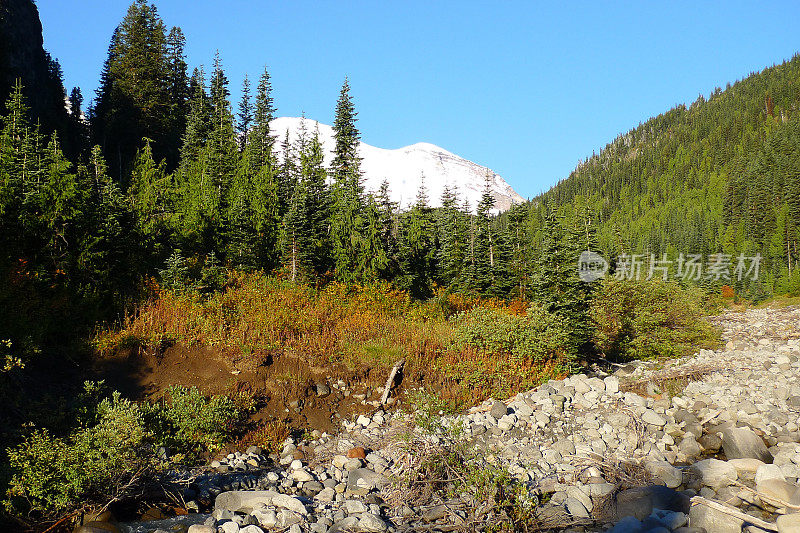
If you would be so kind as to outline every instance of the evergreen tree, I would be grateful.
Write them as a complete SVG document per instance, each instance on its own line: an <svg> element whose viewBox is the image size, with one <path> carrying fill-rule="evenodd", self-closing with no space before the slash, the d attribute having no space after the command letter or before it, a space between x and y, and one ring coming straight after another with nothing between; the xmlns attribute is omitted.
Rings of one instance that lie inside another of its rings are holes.
<svg viewBox="0 0 800 533"><path fill-rule="evenodd" d="M270 123L273 119L276 111L272 95L272 90L269 71L265 68L257 87L253 119L253 127L248 139L253 147L253 163L256 169L260 169L264 165L275 165L274 159L274 138L270 133Z"/></svg>
<svg viewBox="0 0 800 533"><path fill-rule="evenodd" d="M164 149L165 160L168 168L173 169L178 165L188 114L188 101L191 94L187 72L187 65L185 57L185 37L180 27L171 27L166 39L167 87L169 95L169 109L166 138Z"/></svg>
<svg viewBox="0 0 800 533"><path fill-rule="evenodd" d="M437 249L435 225L432 211L428 205L428 198L423 176L422 182L418 191L416 202L410 211L402 218L400 238L400 262L402 274L398 280L399 285L416 297L428 297L432 295L432 277L436 271L436 263Z"/></svg>
<svg viewBox="0 0 800 533"><path fill-rule="evenodd" d="M166 29L155 7L144 0L136 0L129 8L126 15L113 34L93 115L93 130L96 142L101 145L115 174L122 182L141 140L144 136L153 140L156 159L177 154L180 135L175 130L180 128L180 117L183 113L181 106L175 106L174 93L179 79L174 79L175 69L180 70L179 56L183 54L179 32L173 32L169 50Z"/></svg>
<svg viewBox="0 0 800 533"><path fill-rule="evenodd" d="M304 252L305 256L304 263L318 276L323 276L331 267L329 226L331 203L330 192L326 182L327 173L324 167L324 155L317 124L311 138L300 153L300 178L303 185L302 196L302 213L304 225L304 235L306 239Z"/></svg>
<svg viewBox="0 0 800 533"><path fill-rule="evenodd" d="M336 106L334 123L333 127L334 131L335 145L333 153L334 157L332 163L332 175L336 182L343 183L349 180L357 180L359 187L361 178L360 161L358 150L360 139L360 134L356 126L357 114L350 91L349 80L345 78Z"/></svg>
<svg viewBox="0 0 800 533"><path fill-rule="evenodd" d="M247 137L249 133L250 127L253 121L253 107L251 102L250 87L250 81L245 73L242 88L242 93L237 115L237 131L239 135L240 150L243 150L247 143Z"/></svg>
<svg viewBox="0 0 800 533"><path fill-rule="evenodd" d="M476 211L474 227L474 238L470 276L472 288L480 292L486 292L496 282L495 270L497 266L496 261L496 236L491 224L491 212L495 204L495 200L491 193L488 174L485 179L484 189Z"/></svg>
<svg viewBox="0 0 800 533"><path fill-rule="evenodd" d="M137 228L143 238L148 240L148 244L153 247L152 253L159 257L155 264L161 264L165 250L169 243L172 227L171 218L174 208L171 204L170 192L174 189L170 178L165 171L166 161L154 162L150 139L144 139L144 146L138 152L132 168L130 186L128 191L131 207L136 216ZM96 186L105 194L115 195L114 191L102 189L107 185L103 183ZM93 153L93 158L99 159L100 155Z"/></svg>
<svg viewBox="0 0 800 533"><path fill-rule="evenodd" d="M463 281L464 267L467 260L468 244L469 215L460 209L458 202L458 190L445 185L441 199L442 206L438 211L438 238L440 243L438 261L439 269L438 278L443 285L449 287L456 287L458 283Z"/></svg>
<svg viewBox="0 0 800 533"><path fill-rule="evenodd" d="M181 166L184 168L197 160L208 139L212 121L212 107L205 89L205 75L202 68L196 68L193 73L190 82L189 112L185 132L182 139L182 146L180 156Z"/></svg>
<svg viewBox="0 0 800 533"><path fill-rule="evenodd" d="M364 278L364 272L359 270L359 265L365 265L365 226L363 190L360 160L357 152L360 136L356 124L357 116L351 96L348 80L346 78L337 103L334 124L335 147L331 171L333 182L333 204L331 216L331 241L335 275L339 280L350 282Z"/></svg>
<svg viewBox="0 0 800 533"><path fill-rule="evenodd" d="M570 324L571 348L576 351L586 348L588 337L588 312L589 302L585 283L579 279L577 269L577 257L574 253L579 246L565 233L563 217L551 209L546 212L542 229L542 240L539 258L534 278L534 287L533 296L545 309L562 317Z"/></svg>

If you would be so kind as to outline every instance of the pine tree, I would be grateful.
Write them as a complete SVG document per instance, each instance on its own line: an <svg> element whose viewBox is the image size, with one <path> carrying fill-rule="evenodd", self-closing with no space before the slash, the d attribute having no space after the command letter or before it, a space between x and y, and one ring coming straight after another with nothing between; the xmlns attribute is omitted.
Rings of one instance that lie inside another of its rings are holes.
<svg viewBox="0 0 800 533"><path fill-rule="evenodd" d="M165 159L158 163L154 161L150 139L144 139L144 145L139 151L132 167L130 186L127 192L129 197L132 209L136 216L138 230L154 249L153 253L158 254L163 253L163 249L167 246L172 227L170 218L173 211L170 195L173 185L165 170L166 164ZM99 153L93 156L98 157Z"/></svg>
<svg viewBox="0 0 800 533"><path fill-rule="evenodd" d="M243 151L247 143L247 137L249 133L250 127L253 121L253 107L251 102L250 87L250 81L245 73L242 88L242 93L237 115L237 131L239 135L240 151Z"/></svg>
<svg viewBox="0 0 800 533"><path fill-rule="evenodd" d="M294 190L287 209L283 219L281 234L281 245L284 268L293 282L297 281L307 269L306 258L307 258L306 247L308 236L305 232L307 224L303 207L305 203L305 184L301 181Z"/></svg>
<svg viewBox="0 0 800 533"><path fill-rule="evenodd" d="M576 244L565 234L563 217L550 208L544 215L541 250L534 278L534 298L548 311L564 318L570 325L571 348L576 352L586 348L588 337L588 311L589 301L586 297L586 285L578 278L577 267Z"/></svg>
<svg viewBox="0 0 800 533"><path fill-rule="evenodd" d="M146 137L154 140L154 150L157 159L177 154L180 124L181 107L175 105L174 92L179 81L171 77L180 66L177 56L170 57L166 28L155 7L144 0L136 0L129 8L127 14L114 32L104 68L96 105L93 114L93 128L96 142L102 146L115 175L122 182L142 138ZM171 51L175 54L183 54L177 29L172 35Z"/></svg>
<svg viewBox="0 0 800 533"><path fill-rule="evenodd" d="M169 96L169 111L167 123L166 144L164 148L165 160L169 169L174 169L178 165L181 148L183 143L182 138L185 132L188 112L188 101L191 94L187 72L187 65L185 57L185 37L180 27L171 27L166 39L166 60L168 71L166 83Z"/></svg>
<svg viewBox="0 0 800 533"><path fill-rule="evenodd" d="M360 136L356 124L357 117L351 95L348 81L346 78L337 103L334 124L335 147L331 171L333 181L333 204L331 216L331 240L335 274L338 280L349 282L363 279L364 273L359 270L359 265L367 264L363 259L365 241L364 236L365 226L363 189L358 150Z"/></svg>
<svg viewBox="0 0 800 533"><path fill-rule="evenodd" d="M445 185L441 199L442 206L438 211L438 232L440 245L438 255L439 272L437 277L442 284L447 287L455 287L459 282L463 281L464 267L467 260L469 217L458 205L458 190Z"/></svg>
<svg viewBox="0 0 800 533"><path fill-rule="evenodd" d="M386 257L386 263L379 275L383 279L390 281L395 278L399 269L398 258L399 251L398 236L398 204L391 200L389 192L389 184L387 180L383 180L376 195L374 196L374 200L377 210L377 222L381 248L385 251Z"/></svg>
<svg viewBox="0 0 800 533"><path fill-rule="evenodd" d="M485 179L484 191L478 204L475 217L473 253L470 275L472 288L480 292L487 292L495 282L496 254L496 236L491 224L491 212L496 204L491 192L488 174Z"/></svg>
<svg viewBox="0 0 800 533"><path fill-rule="evenodd" d="M35 221L38 205L28 206L36 197L41 167L39 163L38 136L32 132L28 116L29 109L23 96L23 88L21 82L18 78L6 104L6 112L2 120L2 133L0 137L0 248L7 259L21 255L25 247L25 237L31 229L36 235Z"/></svg>
<svg viewBox="0 0 800 533"><path fill-rule="evenodd" d="M324 155L317 124L312 136L300 153L300 178L303 185L302 197L303 202L302 208L305 227L304 232L306 239L304 253L306 257L304 261L317 276L323 276L331 267L329 231L329 224L331 204L330 192L326 182L327 173L324 167Z"/></svg>
<svg viewBox="0 0 800 533"><path fill-rule="evenodd" d="M358 149L360 141L360 134L356 126L357 114L350 91L349 80L345 78L336 107L334 125L333 124L335 142L334 155L332 163L332 173L334 180L340 183L355 179L360 183L361 174L360 165L360 158L358 154Z"/></svg>
<svg viewBox="0 0 800 533"><path fill-rule="evenodd" d="M205 75L202 68L196 68L193 73L190 82L189 112L185 132L182 139L182 146L180 156L181 166L185 167L194 162L199 158L201 150L206 145L212 121L212 107L205 89Z"/></svg>
<svg viewBox="0 0 800 533"><path fill-rule="evenodd" d="M415 202L415 206L401 219L400 249L400 262L402 274L398 280L399 285L416 297L422 298L432 296L432 277L436 270L436 263L437 249L435 225L432 212L428 204L427 190L424 184L424 175Z"/></svg>
<svg viewBox="0 0 800 533"><path fill-rule="evenodd" d="M221 242L228 232L231 215L229 211L229 191L238 167L238 149L229 99L228 81L222 68L218 52L214 60L214 67L210 87L210 100L212 108L212 120L208 141L205 148L204 166L202 172L209 178L208 190L214 199L213 203L217 211L208 209L207 213L213 222L210 229L215 235L215 246L207 252L216 251L218 256L226 246Z"/></svg>
<svg viewBox="0 0 800 533"><path fill-rule="evenodd" d="M80 168L78 174L85 173L84 183L90 183L86 218L79 251L80 273L80 285L91 288L95 295L101 298L107 308L127 303L135 292L139 276L151 268L153 258L144 247L142 235L136 230L137 224L136 215L120 188L106 173L106 165L99 146L94 146L91 152L88 167Z"/></svg>
<svg viewBox="0 0 800 533"><path fill-rule="evenodd" d="M514 288L515 296L522 300L526 300L526 292L530 282L530 273L531 260L530 253L532 249L528 229L525 225L529 215L528 206L522 205L513 205L507 213L510 253L510 261L509 268Z"/></svg>
<svg viewBox="0 0 800 533"><path fill-rule="evenodd" d="M272 90L269 71L265 68L258 83L254 109L253 127L248 139L253 147L253 161L256 171L265 165L274 165L274 138L270 133L270 123L273 119L276 111L272 95Z"/></svg>

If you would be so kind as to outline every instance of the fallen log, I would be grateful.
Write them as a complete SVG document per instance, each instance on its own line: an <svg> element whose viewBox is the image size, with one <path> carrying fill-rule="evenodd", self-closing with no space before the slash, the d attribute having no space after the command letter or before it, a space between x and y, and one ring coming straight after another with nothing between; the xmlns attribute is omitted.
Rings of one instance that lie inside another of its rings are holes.
<svg viewBox="0 0 800 533"><path fill-rule="evenodd" d="M397 373L401 370L405 363L405 359L401 359L395 363L387 379L381 399L381 405L385 405L388 399L390 392L395 380Z"/></svg>

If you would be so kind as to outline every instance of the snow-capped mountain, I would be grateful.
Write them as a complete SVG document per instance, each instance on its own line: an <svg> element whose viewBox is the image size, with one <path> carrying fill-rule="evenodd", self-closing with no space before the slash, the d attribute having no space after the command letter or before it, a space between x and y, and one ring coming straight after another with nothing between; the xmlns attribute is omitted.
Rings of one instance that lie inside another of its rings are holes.
<svg viewBox="0 0 800 533"><path fill-rule="evenodd" d="M474 211L484 189L487 172L490 180L490 186L495 199L495 209L501 211L509 209L513 203L519 203L525 201L504 179L489 169L467 160L432 144L419 143L393 150L379 148L361 142L359 149L365 188L369 191L377 191L383 181L388 180L391 199L398 202L403 209L415 203L419 187L423 179L428 192L429 204L434 207L441 205L440 198L445 185L458 188L459 203L467 201ZM325 152L325 165L329 166L333 158L332 151L335 145L333 127L312 120L294 117L280 117L270 123L271 134L277 136L278 143L282 142L288 130L290 142L295 142L303 125L310 138L318 127L320 142Z"/></svg>

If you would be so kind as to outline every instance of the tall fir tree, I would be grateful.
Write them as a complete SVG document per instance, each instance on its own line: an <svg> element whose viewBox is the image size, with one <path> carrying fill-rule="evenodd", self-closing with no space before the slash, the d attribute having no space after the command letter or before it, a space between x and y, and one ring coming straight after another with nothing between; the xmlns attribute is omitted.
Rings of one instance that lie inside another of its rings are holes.
<svg viewBox="0 0 800 533"><path fill-rule="evenodd" d="M247 138L253 119L253 106L251 100L249 76L245 75L242 86L241 97L238 108L237 117L237 132L239 136L240 150L243 151L247 143Z"/></svg>
<svg viewBox="0 0 800 533"><path fill-rule="evenodd" d="M434 217L429 202L423 176L415 204L401 219L400 244L400 263L402 274L398 280L399 285L417 298L424 298L432 295L433 276L436 271L437 243Z"/></svg>
<svg viewBox="0 0 800 533"><path fill-rule="evenodd" d="M145 137L153 139L155 159L177 155L180 136L181 120L184 110L181 105L173 105L181 98L175 84L180 82L182 45L178 31L172 32L172 41L168 42L166 27L158 14L156 7L145 0L136 0L129 8L126 15L113 34L92 116L95 142L100 144L117 179L124 182L141 139Z"/></svg>
<svg viewBox="0 0 800 533"><path fill-rule="evenodd" d="M335 141L331 171L333 182L333 205L331 215L331 242L335 277L341 281L350 282L364 279L364 272L360 270L359 265L365 265L365 226L363 188L358 150L360 135L356 126L357 116L350 90L349 82L346 78L337 101L333 130Z"/></svg>
<svg viewBox="0 0 800 533"><path fill-rule="evenodd" d="M458 190L445 184L441 198L441 208L437 211L438 219L437 225L440 245L438 251L438 279L443 286L455 288L464 281L464 268L468 258L469 231L469 215L463 211L459 205Z"/></svg>

